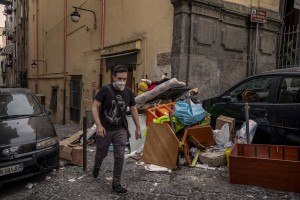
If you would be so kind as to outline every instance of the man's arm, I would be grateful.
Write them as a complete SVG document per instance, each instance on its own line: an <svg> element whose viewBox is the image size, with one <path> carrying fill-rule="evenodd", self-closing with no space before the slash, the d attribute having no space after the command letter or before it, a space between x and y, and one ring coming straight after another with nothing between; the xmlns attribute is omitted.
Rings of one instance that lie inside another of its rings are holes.
<svg viewBox="0 0 300 200"><path fill-rule="evenodd" d="M92 107L92 113L94 120L95 123L97 128L96 129L96 134L102 137L104 137L105 134L105 130L100 120L99 113L99 108L101 108L101 102L100 102L95 99L93 102Z"/></svg>
<svg viewBox="0 0 300 200"><path fill-rule="evenodd" d="M132 115L134 122L136 126L135 136L137 140L138 139L141 137L140 123L139 121L138 112L136 106L131 106L130 109L130 111Z"/></svg>

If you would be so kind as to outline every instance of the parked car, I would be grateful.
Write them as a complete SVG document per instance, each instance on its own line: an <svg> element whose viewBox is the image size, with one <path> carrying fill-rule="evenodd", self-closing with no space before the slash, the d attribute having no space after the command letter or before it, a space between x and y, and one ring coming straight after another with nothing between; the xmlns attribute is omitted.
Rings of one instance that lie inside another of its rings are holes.
<svg viewBox="0 0 300 200"><path fill-rule="evenodd" d="M240 128L245 119L245 102L248 102L250 108L248 117L258 123L258 126L252 143L278 144L287 145L300 145L300 67L296 68L284 69L268 71L248 78L238 83L222 94L216 97L204 100L202 101L203 108L211 114L212 122L213 127L214 127L217 117L221 115L232 117L236 119L236 129Z"/></svg>
<svg viewBox="0 0 300 200"><path fill-rule="evenodd" d="M38 174L49 171L59 166L59 148L57 135L48 115L34 94L27 89L21 88L0 88L0 184L29 177Z"/></svg>

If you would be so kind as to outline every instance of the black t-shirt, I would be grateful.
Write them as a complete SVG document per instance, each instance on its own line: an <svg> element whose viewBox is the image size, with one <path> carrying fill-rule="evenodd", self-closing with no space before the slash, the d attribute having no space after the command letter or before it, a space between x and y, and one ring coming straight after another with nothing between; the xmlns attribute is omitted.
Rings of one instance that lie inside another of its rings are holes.
<svg viewBox="0 0 300 200"><path fill-rule="evenodd" d="M123 123L124 117L126 113L126 108L129 106L135 106L136 104L133 92L132 91L129 87L124 87L126 88L122 91L116 90L112 83L107 85L103 86L97 94L95 98L95 99L101 103L100 114L100 119L103 126L106 130L113 131L117 130L121 128ZM112 91L116 97L112 97L108 87L111 87ZM119 110L116 103L118 103L120 106L122 113L119 113ZM116 98L118 102L114 102Z"/></svg>

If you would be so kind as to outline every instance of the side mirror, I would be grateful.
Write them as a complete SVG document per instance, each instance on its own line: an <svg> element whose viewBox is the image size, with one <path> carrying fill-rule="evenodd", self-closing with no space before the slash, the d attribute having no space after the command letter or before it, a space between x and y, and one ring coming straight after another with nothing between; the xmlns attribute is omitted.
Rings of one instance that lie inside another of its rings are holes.
<svg viewBox="0 0 300 200"><path fill-rule="evenodd" d="M226 102L230 101L231 100L231 96L229 95L225 95L221 97L222 100Z"/></svg>

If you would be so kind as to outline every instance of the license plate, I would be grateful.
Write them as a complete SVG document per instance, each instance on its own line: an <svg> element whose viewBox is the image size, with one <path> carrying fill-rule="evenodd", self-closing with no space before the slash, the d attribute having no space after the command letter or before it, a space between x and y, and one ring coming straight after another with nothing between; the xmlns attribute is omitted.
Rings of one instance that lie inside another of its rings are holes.
<svg viewBox="0 0 300 200"><path fill-rule="evenodd" d="M15 165L6 167L0 168L0 176L3 176L9 174L16 173L22 171L23 171L24 167L23 164L17 164L19 165Z"/></svg>

